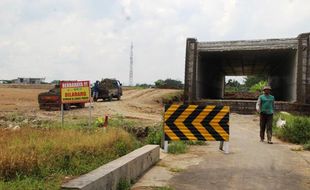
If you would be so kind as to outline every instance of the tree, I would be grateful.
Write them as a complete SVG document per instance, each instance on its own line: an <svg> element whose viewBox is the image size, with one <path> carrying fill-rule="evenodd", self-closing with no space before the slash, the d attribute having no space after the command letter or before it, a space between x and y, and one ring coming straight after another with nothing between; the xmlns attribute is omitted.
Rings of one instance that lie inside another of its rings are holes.
<svg viewBox="0 0 310 190"><path fill-rule="evenodd" d="M250 87L250 92L261 92L263 88L263 87L267 85L267 81L261 81L257 83Z"/></svg>
<svg viewBox="0 0 310 190"><path fill-rule="evenodd" d="M59 84L60 82L60 80L54 80L50 83L53 84Z"/></svg>
<svg viewBox="0 0 310 190"><path fill-rule="evenodd" d="M174 88L178 89L183 88L183 85L181 81L177 80L170 79L166 79L165 82L166 86L169 88Z"/></svg>
<svg viewBox="0 0 310 190"><path fill-rule="evenodd" d="M238 92L243 91L243 85L240 84L237 80L229 79L225 84L225 91L228 92Z"/></svg>
<svg viewBox="0 0 310 190"><path fill-rule="evenodd" d="M253 85L257 84L261 81L267 81L268 79L269 78L265 75L257 75L255 76L247 76L245 79L245 85L247 89L250 89Z"/></svg>
<svg viewBox="0 0 310 190"><path fill-rule="evenodd" d="M150 84L142 83L144 84L136 84L136 87L145 88L149 88L153 86Z"/></svg>
<svg viewBox="0 0 310 190"><path fill-rule="evenodd" d="M165 84L166 83L162 80L160 79L156 81L155 82L155 86L159 88L160 87L164 86Z"/></svg>
<svg viewBox="0 0 310 190"><path fill-rule="evenodd" d="M229 79L227 83L226 82L226 86L235 87L240 87L241 84L236 80Z"/></svg>
<svg viewBox="0 0 310 190"><path fill-rule="evenodd" d="M158 80L155 82L155 86L158 88L166 88L179 89L183 88L183 84L182 81L172 79L160 80L162 79Z"/></svg>

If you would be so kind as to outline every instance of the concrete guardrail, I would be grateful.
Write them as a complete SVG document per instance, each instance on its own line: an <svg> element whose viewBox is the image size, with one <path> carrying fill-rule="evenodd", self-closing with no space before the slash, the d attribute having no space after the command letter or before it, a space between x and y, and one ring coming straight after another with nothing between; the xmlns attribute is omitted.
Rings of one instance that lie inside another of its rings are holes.
<svg viewBox="0 0 310 190"><path fill-rule="evenodd" d="M63 190L67 189L94 190L101 190L105 189L112 190L116 189L119 182L122 179L130 181L136 179L149 169L152 166L159 161L159 145L146 145L126 155L108 163L88 173L70 181L62 185L61 187Z"/></svg>

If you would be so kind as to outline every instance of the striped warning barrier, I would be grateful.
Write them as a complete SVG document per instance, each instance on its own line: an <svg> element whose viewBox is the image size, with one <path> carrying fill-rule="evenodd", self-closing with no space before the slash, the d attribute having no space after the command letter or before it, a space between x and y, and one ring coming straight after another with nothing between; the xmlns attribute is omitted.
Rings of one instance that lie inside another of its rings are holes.
<svg viewBox="0 0 310 190"><path fill-rule="evenodd" d="M179 105L174 104L165 106L164 123L164 140L167 141L190 140L213 141L218 141L225 142L229 141L229 118L230 108L227 106L223 106L209 105L205 106L197 105Z"/></svg>

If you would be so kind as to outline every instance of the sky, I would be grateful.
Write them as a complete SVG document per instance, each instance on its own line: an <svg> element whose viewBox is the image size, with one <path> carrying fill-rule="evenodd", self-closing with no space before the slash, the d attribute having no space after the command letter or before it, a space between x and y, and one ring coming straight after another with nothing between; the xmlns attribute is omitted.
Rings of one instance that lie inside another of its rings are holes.
<svg viewBox="0 0 310 190"><path fill-rule="evenodd" d="M166 0L44 0L0 0L0 79L11 79L19 77L45 77L47 81L58 80L89 80L93 81L103 78L116 78L126 85L129 81L130 45L132 41L134 48L134 83L152 83L159 79L173 78L184 81L185 49L186 38L193 37L201 41L243 40L254 39L297 37L299 33L310 32L310 0L304 0Z"/></svg>

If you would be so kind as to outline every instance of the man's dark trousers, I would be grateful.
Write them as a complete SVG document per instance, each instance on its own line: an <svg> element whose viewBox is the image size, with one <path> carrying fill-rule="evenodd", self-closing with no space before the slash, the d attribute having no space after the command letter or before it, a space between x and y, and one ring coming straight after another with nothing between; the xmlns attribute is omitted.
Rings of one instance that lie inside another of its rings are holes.
<svg viewBox="0 0 310 190"><path fill-rule="evenodd" d="M265 135L265 131L267 131L267 137L268 141L271 141L272 135L272 128L273 114L267 114L261 113L260 116L260 136L261 140L264 140Z"/></svg>

